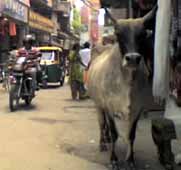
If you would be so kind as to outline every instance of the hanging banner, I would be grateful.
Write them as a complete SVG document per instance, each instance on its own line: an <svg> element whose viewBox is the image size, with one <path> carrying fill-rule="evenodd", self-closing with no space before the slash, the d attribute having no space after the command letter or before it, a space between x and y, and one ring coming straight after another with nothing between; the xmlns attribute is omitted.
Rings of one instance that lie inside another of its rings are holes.
<svg viewBox="0 0 181 170"><path fill-rule="evenodd" d="M14 0L4 0L4 5L2 11L3 14L15 19L23 22L26 23L28 22L28 7L19 2L20 1Z"/></svg>

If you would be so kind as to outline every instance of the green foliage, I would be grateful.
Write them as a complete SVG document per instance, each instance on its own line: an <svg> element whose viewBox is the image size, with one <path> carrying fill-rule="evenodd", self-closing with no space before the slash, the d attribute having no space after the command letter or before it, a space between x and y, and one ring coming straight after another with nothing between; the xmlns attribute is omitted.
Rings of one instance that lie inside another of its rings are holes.
<svg viewBox="0 0 181 170"><path fill-rule="evenodd" d="M81 18L80 13L75 7L73 10L73 17L72 26L74 30L75 33L80 33L80 32L82 29Z"/></svg>

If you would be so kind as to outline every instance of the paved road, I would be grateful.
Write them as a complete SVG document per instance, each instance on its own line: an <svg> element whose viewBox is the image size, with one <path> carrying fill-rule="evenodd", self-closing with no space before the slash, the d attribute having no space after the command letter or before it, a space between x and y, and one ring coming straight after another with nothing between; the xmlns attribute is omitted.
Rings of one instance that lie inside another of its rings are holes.
<svg viewBox="0 0 181 170"><path fill-rule="evenodd" d="M109 170L109 153L99 153L98 149L99 133L97 121L96 111L93 103L89 100L79 102L70 100L70 93L68 85L61 88L55 88L39 91L31 107L26 107L22 104L19 111L12 113L9 112L8 105L8 96L3 89L0 89L0 132L1 136L0 141L0 170ZM139 124L135 149L137 164L140 170L162 170L162 169L157 160L156 151L151 138L150 131L150 120L141 120ZM124 153L125 148L121 140L118 146L118 151L121 157ZM176 150L180 149L177 144L175 144Z"/></svg>

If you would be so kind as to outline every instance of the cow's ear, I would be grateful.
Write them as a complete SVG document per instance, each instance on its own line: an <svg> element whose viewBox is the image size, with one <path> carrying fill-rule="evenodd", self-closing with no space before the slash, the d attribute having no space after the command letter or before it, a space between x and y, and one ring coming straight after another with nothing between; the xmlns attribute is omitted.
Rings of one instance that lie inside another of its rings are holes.
<svg viewBox="0 0 181 170"><path fill-rule="evenodd" d="M156 4L151 11L143 17L143 22L145 29L149 29L153 27L155 22L156 16L157 11L158 7Z"/></svg>
<svg viewBox="0 0 181 170"><path fill-rule="evenodd" d="M109 17L114 25L115 27L117 25L117 21L111 14L107 8L103 8L105 9L105 14L106 12L107 17Z"/></svg>

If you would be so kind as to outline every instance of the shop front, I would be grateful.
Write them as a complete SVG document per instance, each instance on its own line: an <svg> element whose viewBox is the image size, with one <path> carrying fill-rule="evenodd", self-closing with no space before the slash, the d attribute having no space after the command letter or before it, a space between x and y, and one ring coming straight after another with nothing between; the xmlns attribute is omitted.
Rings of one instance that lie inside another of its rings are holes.
<svg viewBox="0 0 181 170"><path fill-rule="evenodd" d="M50 43L51 39L51 35L54 31L54 23L49 19L31 10L29 12L29 32L34 35L36 39L37 45L41 46L42 45L46 45Z"/></svg>
<svg viewBox="0 0 181 170"><path fill-rule="evenodd" d="M0 43L0 63L4 62L7 58L7 52L12 49L15 48L22 46L22 41L24 36L26 32L26 28L28 21L28 11L29 7L23 3L17 0L2 0L4 1L0 1L0 42L4 42L2 43Z"/></svg>

